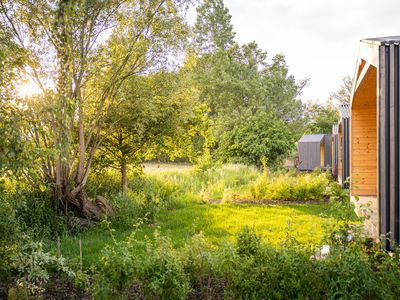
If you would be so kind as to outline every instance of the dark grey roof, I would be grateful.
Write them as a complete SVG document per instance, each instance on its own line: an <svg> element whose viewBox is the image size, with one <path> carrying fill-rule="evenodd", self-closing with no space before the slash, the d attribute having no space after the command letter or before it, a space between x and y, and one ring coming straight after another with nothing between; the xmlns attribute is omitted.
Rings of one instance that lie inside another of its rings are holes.
<svg viewBox="0 0 400 300"><path fill-rule="evenodd" d="M386 37L379 37L362 39L361 42L363 42L380 45L396 43L399 43L400 41L400 36L390 36Z"/></svg>
<svg viewBox="0 0 400 300"><path fill-rule="evenodd" d="M303 135L299 141L299 143L302 142L321 142L324 138L325 135L323 134L313 134L311 135Z"/></svg>
<svg viewBox="0 0 400 300"><path fill-rule="evenodd" d="M340 118L350 118L350 108L349 104L342 104L338 106L340 107L339 108Z"/></svg>

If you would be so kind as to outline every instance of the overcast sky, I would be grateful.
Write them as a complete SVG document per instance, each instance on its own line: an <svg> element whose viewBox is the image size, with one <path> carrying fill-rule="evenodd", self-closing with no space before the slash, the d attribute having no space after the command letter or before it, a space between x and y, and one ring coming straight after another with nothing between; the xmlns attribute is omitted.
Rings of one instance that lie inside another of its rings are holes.
<svg viewBox="0 0 400 300"><path fill-rule="evenodd" d="M342 77L348 74L353 76L357 57L359 40L368 37L400 35L400 0L394 0L298 0L225 0L225 4L230 11L237 41L241 44L253 41L257 42L260 48L268 52L270 58L277 53L284 53L291 72L297 79L304 78L311 78L311 85L307 87L302 96L303 100L326 101L330 93L338 88Z"/></svg>

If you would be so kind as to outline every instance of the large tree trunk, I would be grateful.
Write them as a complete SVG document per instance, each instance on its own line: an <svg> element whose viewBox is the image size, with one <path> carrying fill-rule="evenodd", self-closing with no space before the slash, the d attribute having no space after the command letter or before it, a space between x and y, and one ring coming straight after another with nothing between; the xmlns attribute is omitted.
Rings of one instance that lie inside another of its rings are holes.
<svg viewBox="0 0 400 300"><path fill-rule="evenodd" d="M64 204L65 213L69 215L71 211L75 217L82 218L92 221L96 222L101 221L104 215L111 214L113 211L112 207L106 199L97 195L95 199L90 199L87 195L83 188L75 195L71 192L68 185L65 185L63 191L63 195L58 195L58 199Z"/></svg>

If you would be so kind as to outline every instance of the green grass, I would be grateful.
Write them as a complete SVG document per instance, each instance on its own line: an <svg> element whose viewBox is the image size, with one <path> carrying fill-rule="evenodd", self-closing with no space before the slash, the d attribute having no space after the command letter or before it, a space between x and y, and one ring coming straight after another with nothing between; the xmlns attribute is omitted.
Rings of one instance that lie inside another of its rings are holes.
<svg viewBox="0 0 400 300"><path fill-rule="evenodd" d="M246 225L253 227L260 234L266 242L276 245L281 244L290 232L301 244L315 245L320 243L324 233L324 226L329 226L334 220L334 216L327 214L328 208L326 204L306 204L278 206L272 205L264 205L202 204L192 203L182 208L170 210L162 210L159 215L155 224L149 225L143 225L137 234L138 240L143 240L146 235L152 237L156 228L163 235L168 235L177 247L182 246L188 238L197 232L202 231L207 239L216 246L225 241L233 241L236 234ZM83 257L83 264L85 268L96 265L101 251L105 245L112 242L111 234L106 230L99 227L74 237L65 237L61 242L61 251L62 255L76 262L79 262L79 239L82 239ZM117 240L121 240L132 231L117 231L113 234Z"/></svg>
<svg viewBox="0 0 400 300"><path fill-rule="evenodd" d="M119 194L119 173L108 172L90 178L89 192L93 196L99 194L109 197L117 210L118 218L111 219L115 227L113 234L116 240L121 240L131 233L137 220L137 211L144 208L135 204L138 199L146 202L144 209L148 208L156 217L147 224L141 225L137 235L138 239L144 241L146 236L152 238L156 230L162 235L169 236L176 247L183 246L194 233L202 232L209 242L216 246L228 241L234 241L236 234L246 226L253 227L266 243L280 246L290 235L303 245L315 245L320 244L327 228L337 220L326 203L284 205L234 204L231 196L250 195L252 189L258 191L261 196L273 193L282 196L274 198L285 200L285 195L295 198L295 193L310 200L316 194L321 199L329 182L329 178L325 173L305 174L295 172L269 173L268 177L255 168L237 165L226 165L203 172L196 172L189 166L148 164L144 169L145 174L141 177L131 176L129 186L132 193L123 197ZM98 264L101 250L113 241L109 229L101 225L78 235L64 237L61 241L61 254L75 263L79 263L79 238L83 241L83 264L85 268ZM150 206L155 204L159 209L151 210ZM51 242L50 247L57 249L56 243ZM218 201L222 204L211 204ZM134 196L138 193L142 196ZM117 227L123 223L123 227Z"/></svg>

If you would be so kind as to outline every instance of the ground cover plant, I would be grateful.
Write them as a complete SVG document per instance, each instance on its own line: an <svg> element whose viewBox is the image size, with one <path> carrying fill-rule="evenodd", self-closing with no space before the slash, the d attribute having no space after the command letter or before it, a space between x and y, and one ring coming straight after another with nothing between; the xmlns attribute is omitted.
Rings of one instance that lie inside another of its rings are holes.
<svg viewBox="0 0 400 300"><path fill-rule="evenodd" d="M218 167L204 173L189 167L146 165L143 174L130 177L128 191L124 193L112 188L119 174L111 172L92 177L89 187L107 190L115 212L90 230L78 231L52 231L58 238L46 238L43 244L28 243L18 250L10 248L2 257L9 267L8 295L11 299L51 293L53 274L60 274L58 289L68 289L71 295L99 299L121 298L138 299L231 299L342 298L355 299L359 298L394 299L399 291L399 285L395 279L399 272L399 260L397 254L391 256L380 250L379 245L365 242L358 234L360 224L355 215L347 193L337 184L328 180L328 185L321 195L331 197L331 202L278 203L267 200L261 203L236 203L232 201L222 202L227 187L245 194L264 176L266 172L244 166L232 165ZM278 178L290 178L293 182L305 177L311 182L314 177L320 186L319 178L327 178L325 173L298 174L291 172L268 173L269 180L274 181L273 174ZM27 257L40 257L43 262L38 270L34 265L26 264ZM204 197L204 189L208 184L212 197ZM320 253L322 245L330 245L329 253ZM1 230L14 230L6 223ZM11 205L17 217L19 208ZM25 217L16 222L23 226ZM25 284L15 285L16 280ZM353 239L347 239L350 232Z"/></svg>

